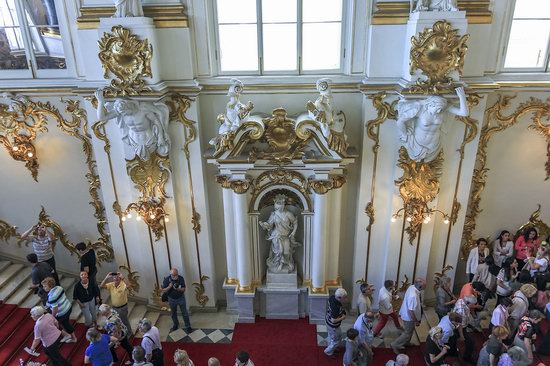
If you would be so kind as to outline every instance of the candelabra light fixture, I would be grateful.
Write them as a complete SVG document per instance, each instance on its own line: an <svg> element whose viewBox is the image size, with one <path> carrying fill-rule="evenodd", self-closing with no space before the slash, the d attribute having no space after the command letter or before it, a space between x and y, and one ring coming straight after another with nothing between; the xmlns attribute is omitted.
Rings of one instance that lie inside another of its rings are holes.
<svg viewBox="0 0 550 366"><path fill-rule="evenodd" d="M391 223L396 222L399 217L404 216L406 221L412 226L416 226L422 224L427 224L431 221L433 216L437 213L441 214L443 217L443 223L447 225L451 220L451 216L440 210L430 208L426 205L419 210L417 206L413 207L411 205L407 205L404 207L400 208L397 212L393 214L391 218Z"/></svg>
<svg viewBox="0 0 550 366"><path fill-rule="evenodd" d="M165 199L163 198L151 197L147 199L142 199L137 202L133 202L128 205L125 211L120 213L122 222L132 218L133 218L132 211L134 211L136 216L135 217L136 221L143 221L149 226L155 235L156 241L161 239L164 228L164 223L169 221L169 215L165 212L164 207Z"/></svg>

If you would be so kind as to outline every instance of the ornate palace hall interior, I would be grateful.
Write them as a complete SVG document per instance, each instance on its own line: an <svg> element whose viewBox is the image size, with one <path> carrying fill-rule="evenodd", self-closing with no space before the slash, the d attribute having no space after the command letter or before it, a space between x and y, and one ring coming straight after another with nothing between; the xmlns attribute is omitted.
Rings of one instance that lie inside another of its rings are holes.
<svg viewBox="0 0 550 366"><path fill-rule="evenodd" d="M441 323L440 294L445 289L450 312L470 282L484 283L483 307L469 326L476 359L488 337L493 309L500 303L501 269L509 256L529 270L548 274L547 246L550 231L550 2L537 0L0 0L0 366L49 359L43 346L32 347L35 320L28 311L41 303L43 286L28 255L35 252L38 263L48 263L71 305L67 321L75 326L76 342L62 345L59 352L74 365L84 364L88 327L108 328L102 315L91 323L86 307L74 298L82 270L101 288L97 298L126 314L127 340L136 345L142 342L141 320L146 317L159 331L167 366L177 348L186 350L195 365L207 365L209 357L218 357L222 365L233 365L237 351L247 351L256 365L384 365L401 353L409 355L409 365L424 365L434 327ZM333 329L342 330L341 346L351 345L347 329L360 327L371 311L374 317L367 349L375 354L373 360L346 363L345 348L332 354ZM423 311L408 320L408 289L417 291ZM128 287L123 301L104 283L121 281ZM170 312L178 299L190 314L175 321ZM393 312L402 319L398 329L392 320L381 330L376 328ZM550 363L550 357L534 352L527 364ZM448 356L445 363L468 364L468 356ZM116 347L120 366L131 359L122 347ZM539 346L549 326L544 319L535 342ZM413 333L406 346L399 343L410 324ZM84 265L93 252L98 274ZM545 292L532 271L535 290ZM186 281L178 293L177 273ZM380 307L387 292L389 312ZM30 356L24 347L36 349L40 356ZM530 264L546 258L546 268ZM457 347L467 353L467 339ZM339 310L347 315L337 322Z"/></svg>

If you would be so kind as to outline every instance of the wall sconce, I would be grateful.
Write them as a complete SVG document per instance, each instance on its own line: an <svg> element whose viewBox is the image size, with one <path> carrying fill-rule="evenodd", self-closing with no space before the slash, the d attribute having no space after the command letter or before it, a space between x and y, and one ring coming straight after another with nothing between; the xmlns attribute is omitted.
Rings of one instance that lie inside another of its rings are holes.
<svg viewBox="0 0 550 366"><path fill-rule="evenodd" d="M447 225L451 222L451 216L440 210L436 209L430 209L427 205L417 201L411 201L392 215L391 220L392 223L396 222L399 217L404 216L406 222L410 225L405 229L409 236L409 242L412 243L419 231L422 224L427 224L431 221L433 216L437 213L441 214L443 217L443 223Z"/></svg>
<svg viewBox="0 0 550 366"><path fill-rule="evenodd" d="M164 207L165 199L161 198L151 197L147 199L141 199L140 201L131 203L127 206L126 210L120 213L121 221L125 221L133 217L131 211L136 212L136 221L144 221L154 233L157 241L162 237L164 228L164 223L169 222L169 215L165 212Z"/></svg>
<svg viewBox="0 0 550 366"><path fill-rule="evenodd" d="M38 168L39 166L35 148L31 140L28 136L24 135L14 135L12 142L7 136L0 136L0 142L5 146L8 151L10 155L14 160L19 161L25 162L26 168L30 171L32 176L35 181L37 181Z"/></svg>

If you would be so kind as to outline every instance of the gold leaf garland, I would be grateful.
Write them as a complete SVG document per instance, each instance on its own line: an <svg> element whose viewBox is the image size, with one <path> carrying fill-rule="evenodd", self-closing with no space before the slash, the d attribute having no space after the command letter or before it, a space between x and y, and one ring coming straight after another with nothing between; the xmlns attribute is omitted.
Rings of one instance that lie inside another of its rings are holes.
<svg viewBox="0 0 550 366"><path fill-rule="evenodd" d="M20 236L17 232L17 227L11 225L5 221L1 220L0 221L0 240L7 242L8 242L11 237L16 237Z"/></svg>

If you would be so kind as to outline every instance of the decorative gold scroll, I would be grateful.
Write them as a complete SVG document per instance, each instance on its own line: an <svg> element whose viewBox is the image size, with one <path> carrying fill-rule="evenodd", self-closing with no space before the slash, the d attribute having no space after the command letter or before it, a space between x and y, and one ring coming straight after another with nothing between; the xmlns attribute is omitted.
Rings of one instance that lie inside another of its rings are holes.
<svg viewBox="0 0 550 366"><path fill-rule="evenodd" d="M413 76L419 68L427 78L417 80L416 85L411 88L411 92L422 92L428 94L437 94L448 91L453 89L453 79L449 76L451 72L456 71L461 75L464 63L464 59L467 49L466 42L470 35L458 36L458 29L452 29L452 24L444 20L435 22L432 28L427 28L416 37L411 37L410 64L410 72Z"/></svg>
<svg viewBox="0 0 550 366"><path fill-rule="evenodd" d="M423 161L417 162L410 158L405 147L401 147L399 151L399 157L397 165L403 170L403 175L394 182L399 188L400 194L403 200L405 210L404 216L412 218L406 230L409 236L410 244L415 239L422 224L424 219L424 214L428 212L428 203L434 200L439 191L439 180L442 172L443 154L441 150L435 159L427 163Z"/></svg>
<svg viewBox="0 0 550 366"><path fill-rule="evenodd" d="M403 301L403 296L396 296L400 293L405 293L411 284L407 275L404 275L404 279L401 283L399 288L397 282L396 284L396 288L392 293L392 306L395 310L400 308Z"/></svg>
<svg viewBox="0 0 550 366"><path fill-rule="evenodd" d="M1 220L0 221L0 240L7 242L8 242L11 237L17 237L21 235L17 233L17 227L11 225L5 221Z"/></svg>
<svg viewBox="0 0 550 366"><path fill-rule="evenodd" d="M94 216L97 220L97 228L100 236L95 242L87 244L96 252L97 258L99 262L111 262L114 258L114 254L113 249L110 243L110 235L106 227L107 223L105 208L99 196L99 191L101 187L95 159L93 157L93 152L91 140L91 136L88 132L88 123L85 109L80 107L80 102L76 100L65 100L66 106L65 111L71 115L71 122L64 119L58 119L58 127L66 133L78 139L82 142L82 146L88 168L86 175L89 185L89 193L92 200L88 203L94 208Z"/></svg>
<svg viewBox="0 0 550 366"><path fill-rule="evenodd" d="M487 146L493 135L506 129L516 124L523 115L532 114L532 123L528 128L538 131L546 137L548 144L548 148L550 151L550 125L542 123L543 119L549 120L550 112L550 100L543 101L535 98L530 98L528 101L521 103L515 111L508 115L502 114L503 110L510 106L510 102L516 96L510 96L500 95L494 105L488 108L485 112L486 125L481 130L476 161L476 167L473 172L472 181L472 186L468 206L468 211L466 215L462 239L462 259L466 258L470 250L475 245L474 234L476 227L476 221L479 215L483 211L480 207L481 197L487 182L487 176L489 169L487 166ZM545 166L546 172L546 180L548 180L550 173L550 152Z"/></svg>
<svg viewBox="0 0 550 366"><path fill-rule="evenodd" d="M342 175L335 175L326 180L316 180L312 178L308 178L308 184L311 189L317 194L325 194L332 189L336 189L340 188L344 185L346 181L346 177Z"/></svg>
<svg viewBox="0 0 550 366"><path fill-rule="evenodd" d="M541 206L542 205L538 204L538 208L531 214L529 220L525 223L519 227L514 236L514 239L516 239L523 234L525 230L529 227L536 227L539 237L546 238L550 235L550 226L544 222L540 218Z"/></svg>
<svg viewBox="0 0 550 366"><path fill-rule="evenodd" d="M0 141L6 148L14 160L25 162L26 168L30 171L33 178L36 182L39 167L38 160L38 155L33 144L38 132L44 133L48 131L47 126L47 116L52 117L58 121L63 120L57 109L48 102L34 102L29 99L23 97L15 99L12 95L11 100L11 105L0 104Z"/></svg>
<svg viewBox="0 0 550 366"><path fill-rule="evenodd" d="M132 159L128 160L126 166L128 175L136 186L134 187L141 193L141 198L145 199L153 197L158 197L167 198L165 187L170 175L170 162L168 157L162 156L155 151L148 160L144 161L140 159L137 155Z"/></svg>
<svg viewBox="0 0 550 366"><path fill-rule="evenodd" d="M120 265L118 270L122 270L126 271L126 277L131 285L131 287L129 290L130 295L134 295L138 293L140 289L139 280L140 277L137 271L132 271L128 266L124 265Z"/></svg>
<svg viewBox="0 0 550 366"><path fill-rule="evenodd" d="M205 292L204 282L210 278L204 274L202 277L201 275L199 282L193 282L192 284L195 288L195 297L197 301L200 305L204 307L207 303L209 299L209 297L205 294L206 290Z"/></svg>
<svg viewBox="0 0 550 366"><path fill-rule="evenodd" d="M151 89L145 85L144 77L152 77L151 64L153 53L152 47L147 40L139 40L137 36L131 33L129 29L123 27L119 25L112 27L111 33L104 32L103 37L97 42L100 50L98 55L104 71L104 78L108 79L110 73L115 75L115 79L111 80L111 85L104 90L105 96L110 97L134 95L138 95L144 91L150 91Z"/></svg>
<svg viewBox="0 0 550 366"><path fill-rule="evenodd" d="M251 195L252 197L250 201L252 205L256 200L259 194L270 187L277 185L286 185L294 188L303 194L309 206L311 207L310 192L308 182L305 177L297 171L289 170L282 168L277 168L277 169L266 171L260 174L252 183ZM225 189L223 178L220 178L220 183ZM302 203L296 203L300 205Z"/></svg>

